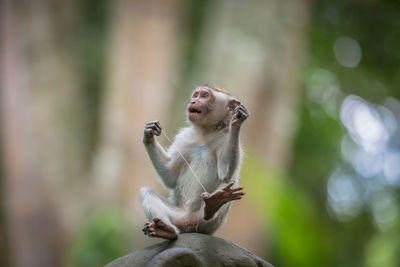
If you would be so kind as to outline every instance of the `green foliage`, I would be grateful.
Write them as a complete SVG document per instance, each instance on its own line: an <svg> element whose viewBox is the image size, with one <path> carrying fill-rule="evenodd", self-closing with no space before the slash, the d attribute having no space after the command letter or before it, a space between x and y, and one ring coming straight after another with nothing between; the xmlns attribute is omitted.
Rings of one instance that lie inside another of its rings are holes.
<svg viewBox="0 0 400 267"><path fill-rule="evenodd" d="M265 237L273 242L273 254L266 257L277 266L327 266L327 262L329 249L329 241L326 237L326 230L317 217L316 205L305 192L298 188L282 174L276 172L263 166L259 159L255 157L250 157L245 161L242 180L247 192L254 198L255 204L262 213L265 224L270 224L272 236Z"/></svg>
<svg viewBox="0 0 400 267"><path fill-rule="evenodd" d="M293 155L294 160L290 168L290 177L296 185L311 193L310 197L316 201L320 208L324 208L326 196L326 191L320 189L325 187L326 181L336 162L340 160L340 139L344 132L338 120L331 117L323 111L321 107L316 106L311 103L306 103L302 108L299 118L301 122L298 134L294 144Z"/></svg>
<svg viewBox="0 0 400 267"><path fill-rule="evenodd" d="M122 214L119 210L109 208L95 211L89 215L81 230L76 237L70 249L70 254L68 266L85 267L98 266L102 266L113 260L126 254L129 252L129 244L131 233L127 219Z"/></svg>
<svg viewBox="0 0 400 267"><path fill-rule="evenodd" d="M381 266L390 267L396 267L399 263L398 259L398 255L400 255L400 247L399 234L400 234L398 230L394 230L387 232L378 234L373 238L371 240L366 247L366 266L369 267Z"/></svg>

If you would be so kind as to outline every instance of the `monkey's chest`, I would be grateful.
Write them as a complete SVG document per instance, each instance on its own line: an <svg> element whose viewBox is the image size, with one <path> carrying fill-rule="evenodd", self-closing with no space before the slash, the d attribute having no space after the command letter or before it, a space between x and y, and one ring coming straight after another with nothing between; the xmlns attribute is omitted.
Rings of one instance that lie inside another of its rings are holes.
<svg viewBox="0 0 400 267"><path fill-rule="evenodd" d="M198 147L194 150L192 157L191 164L192 165L196 165L196 163L200 163L200 165L208 166L212 167L212 165L215 165L217 160L216 157L215 153L208 148L207 146L203 145Z"/></svg>
<svg viewBox="0 0 400 267"><path fill-rule="evenodd" d="M194 151L189 163L191 168L197 176L202 184L208 192L213 192L219 185L219 181L217 171L217 158L214 152L210 150L207 146L199 146ZM204 191L198 180L193 174L189 167L185 169L178 182L179 183L178 201L178 205L193 211L197 210L200 208L202 200L200 195Z"/></svg>
<svg viewBox="0 0 400 267"><path fill-rule="evenodd" d="M207 146L203 145L196 148L194 152L191 160L190 165L200 179L204 186L214 184L217 177L217 158L214 151L210 150ZM191 176L193 174L190 172Z"/></svg>

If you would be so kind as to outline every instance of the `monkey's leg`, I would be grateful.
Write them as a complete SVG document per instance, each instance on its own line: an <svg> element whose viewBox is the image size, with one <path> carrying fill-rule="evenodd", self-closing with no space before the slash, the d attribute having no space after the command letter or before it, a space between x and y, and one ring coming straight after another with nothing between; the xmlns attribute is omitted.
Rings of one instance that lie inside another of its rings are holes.
<svg viewBox="0 0 400 267"><path fill-rule="evenodd" d="M143 231L145 234L151 237L158 237L166 239L176 239L180 232L176 226L172 223L172 219L182 216L183 212L178 208L173 205L168 201L156 193L151 189L144 186L140 191L140 195L143 208L148 219L149 219L150 223L145 224Z"/></svg>
<svg viewBox="0 0 400 267"><path fill-rule="evenodd" d="M227 215L231 207L231 203L227 203L220 208L217 213L213 218L208 220L202 219L200 219L198 224L197 231L199 233L207 234L211 235L217 231L224 223L226 221Z"/></svg>

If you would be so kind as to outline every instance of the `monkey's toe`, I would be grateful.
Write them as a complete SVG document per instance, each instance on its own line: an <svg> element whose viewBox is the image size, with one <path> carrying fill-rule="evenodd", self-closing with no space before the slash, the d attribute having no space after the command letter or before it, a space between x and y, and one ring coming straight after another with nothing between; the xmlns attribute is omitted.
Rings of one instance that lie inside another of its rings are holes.
<svg viewBox="0 0 400 267"><path fill-rule="evenodd" d="M161 228L165 227L166 225L162 220L158 218L154 218L153 221L153 223L156 227Z"/></svg>
<svg viewBox="0 0 400 267"><path fill-rule="evenodd" d="M143 230L144 234L149 236L150 237L157 237L166 239L173 240L177 238L177 234L173 227L170 226L165 223L160 219L158 218L153 218L153 223L149 223L145 224L145 228Z"/></svg>
<svg viewBox="0 0 400 267"><path fill-rule="evenodd" d="M148 235L149 233L149 229L151 224L149 223L145 223L142 230L145 235Z"/></svg>
<svg viewBox="0 0 400 267"><path fill-rule="evenodd" d="M173 240L177 238L177 235L174 230L174 232L170 232L159 229L150 228L148 236L151 237L157 237L170 240Z"/></svg>
<svg viewBox="0 0 400 267"><path fill-rule="evenodd" d="M176 235L176 232L174 228L164 222L160 219L158 218L154 218L153 221L156 229L158 229L167 232L172 233Z"/></svg>

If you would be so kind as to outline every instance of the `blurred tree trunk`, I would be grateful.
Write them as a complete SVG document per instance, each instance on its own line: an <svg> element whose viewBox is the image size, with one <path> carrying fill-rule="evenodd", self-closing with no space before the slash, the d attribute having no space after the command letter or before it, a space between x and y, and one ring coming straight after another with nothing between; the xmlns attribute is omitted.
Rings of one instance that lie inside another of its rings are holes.
<svg viewBox="0 0 400 267"><path fill-rule="evenodd" d="M87 142L80 84L75 61L75 47L73 35L77 22L74 1L55 1L49 0L27 1L5 1L2 9L1 50L3 58L1 64L1 123L3 155L5 166L4 193L12 263L16 266L60 266L63 252L68 239L67 234L76 218L72 203L77 203L76 191L85 176L85 168L88 162Z"/></svg>
<svg viewBox="0 0 400 267"><path fill-rule="evenodd" d="M296 113L301 84L300 76L305 50L306 31L309 17L310 1L300 1L296 0L284 1L275 0L269 1L238 1L222 0L220 1L211 1L205 13L204 24L197 46L197 57L186 69L191 70L186 73L180 94L187 95L197 85L208 83L223 87L241 100L249 109L252 114L244 126L242 140L248 152L261 156L269 166L284 171L290 158L290 150L292 143L292 137L296 128ZM228 222L220 232L223 236L240 244L260 254L264 251L257 251L263 247L260 233L261 229L257 212L247 200L236 203ZM186 101L181 98L174 98L178 101L173 103L175 110L174 118L183 118L179 114L184 108ZM246 227L242 225L244 212L246 216ZM252 219L246 215L253 213Z"/></svg>
<svg viewBox="0 0 400 267"><path fill-rule="evenodd" d="M168 110L172 96L171 89L176 83L176 74L174 70L178 63L175 61L179 47L179 23L181 15L181 0L163 0L137 1L119 0L113 2L113 12L111 21L108 68L102 106L101 129L99 147L94 166L94 176L97 182L96 192L111 203L115 201L125 205L138 229L146 220L139 202L139 188L145 185L159 187L155 173L142 143L142 136L145 123L151 120L159 120L168 133ZM138 231L137 243L150 242Z"/></svg>

